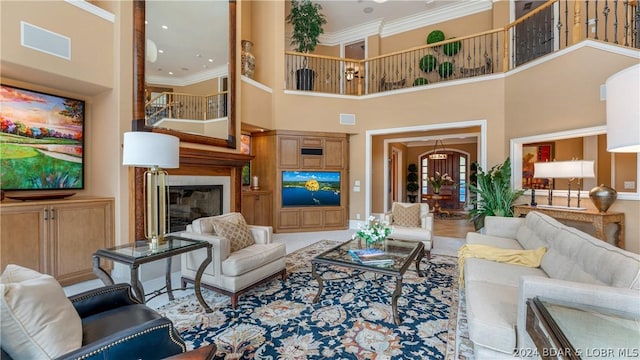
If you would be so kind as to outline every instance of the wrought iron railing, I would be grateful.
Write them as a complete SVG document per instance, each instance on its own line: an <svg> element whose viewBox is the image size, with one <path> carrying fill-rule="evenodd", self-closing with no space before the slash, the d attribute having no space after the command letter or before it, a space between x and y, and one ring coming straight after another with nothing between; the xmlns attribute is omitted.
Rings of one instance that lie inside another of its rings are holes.
<svg viewBox="0 0 640 360"><path fill-rule="evenodd" d="M416 86L421 86L446 81L504 72L544 55L563 49L586 39L597 40L629 47L640 48L639 26L640 22L640 12L637 1L619 0L581 1L551 0L505 27L480 33L361 60L341 58L285 51L285 81L287 90L309 90L326 93L348 95L364 95Z"/></svg>
<svg viewBox="0 0 640 360"><path fill-rule="evenodd" d="M172 92L163 92L151 99L145 104L146 114L146 121L148 125L155 125L166 119L176 120L203 121L223 118L227 116L227 91L208 95L196 95Z"/></svg>

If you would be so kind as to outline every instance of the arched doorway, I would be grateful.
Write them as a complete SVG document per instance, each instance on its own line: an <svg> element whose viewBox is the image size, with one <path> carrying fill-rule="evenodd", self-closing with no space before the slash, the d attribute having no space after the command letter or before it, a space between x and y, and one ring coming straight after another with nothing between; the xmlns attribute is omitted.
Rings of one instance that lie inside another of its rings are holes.
<svg viewBox="0 0 640 360"><path fill-rule="evenodd" d="M468 194L467 190L467 180L469 173L469 154L461 151L451 150L440 150L439 153L443 153L447 155L445 159L430 159L429 156L433 151L426 152L420 156L420 186L421 202L428 202L431 208L433 205L426 195L433 194L433 189L429 183L428 179L434 176L436 172L442 174L447 174L452 177L454 184L445 186L440 189L440 195L445 195L450 198L440 201L440 206L444 209L458 210L463 208L467 202L467 198Z"/></svg>

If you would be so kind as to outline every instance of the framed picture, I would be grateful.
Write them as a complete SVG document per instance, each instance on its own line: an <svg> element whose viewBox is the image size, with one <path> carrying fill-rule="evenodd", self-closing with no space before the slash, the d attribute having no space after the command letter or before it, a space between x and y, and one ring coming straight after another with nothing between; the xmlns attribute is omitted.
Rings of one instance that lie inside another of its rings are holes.
<svg viewBox="0 0 640 360"><path fill-rule="evenodd" d="M522 162L523 166L522 171L522 189L549 189L549 179L534 178L534 163L551 161L554 155L553 153L554 149L552 142L547 143L523 144L523 157Z"/></svg>
<svg viewBox="0 0 640 360"><path fill-rule="evenodd" d="M250 155L251 143L251 136L245 134L241 134L240 139L240 150L242 154ZM251 181L250 162L248 162L243 166L242 173L242 186L251 186Z"/></svg>
<svg viewBox="0 0 640 360"><path fill-rule="evenodd" d="M84 139L85 101L1 84L0 89L0 179L1 190L64 190L84 188Z"/></svg>

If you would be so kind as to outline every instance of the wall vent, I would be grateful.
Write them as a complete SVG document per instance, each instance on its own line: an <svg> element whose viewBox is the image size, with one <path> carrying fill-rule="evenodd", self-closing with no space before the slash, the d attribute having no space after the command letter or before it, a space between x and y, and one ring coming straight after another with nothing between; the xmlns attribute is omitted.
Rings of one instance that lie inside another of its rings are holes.
<svg viewBox="0 0 640 360"><path fill-rule="evenodd" d="M343 125L355 125L356 120L355 118L355 114L340 114L340 124Z"/></svg>
<svg viewBox="0 0 640 360"><path fill-rule="evenodd" d="M25 47L29 48L52 55L60 57L67 60L71 60L71 39L67 37L36 26L23 21L21 21L21 45Z"/></svg>

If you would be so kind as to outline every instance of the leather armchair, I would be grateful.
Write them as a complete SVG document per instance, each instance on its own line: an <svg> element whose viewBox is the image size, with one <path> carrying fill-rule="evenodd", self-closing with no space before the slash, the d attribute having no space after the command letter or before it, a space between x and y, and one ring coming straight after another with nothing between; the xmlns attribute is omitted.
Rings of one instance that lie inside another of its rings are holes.
<svg viewBox="0 0 640 360"><path fill-rule="evenodd" d="M285 264L286 248L283 243L272 243L272 228L268 226L246 225L256 243L231 253L230 239L222 236L212 234L207 231L209 221L213 219L223 219L234 215L228 214L211 217L205 217L194 220L180 236L198 240L204 240L211 243L213 259L211 264L205 270L201 278L202 286L231 297L232 308L236 308L239 296L243 293L255 286L279 276L286 279L286 268ZM182 254L181 264L182 283L193 282L198 268L206 256L204 249Z"/></svg>
<svg viewBox="0 0 640 360"><path fill-rule="evenodd" d="M401 226L394 222L393 214L396 206L404 206L415 205L410 203L402 203L394 202L392 206L392 211L384 214L384 219L390 226L392 230L391 238L409 241L422 241L424 245L424 249L427 255L427 259L430 260L432 246L433 220L434 222L433 214L429 212L429 207L427 203L420 203L420 227Z"/></svg>
<svg viewBox="0 0 640 360"><path fill-rule="evenodd" d="M83 332L82 347L57 359L117 359L121 360L132 359L160 359L187 351L186 346L171 321L154 310L140 303L133 295L129 284L115 284L88 291L69 297L82 321ZM3 360L12 358L3 350L1 355Z"/></svg>

